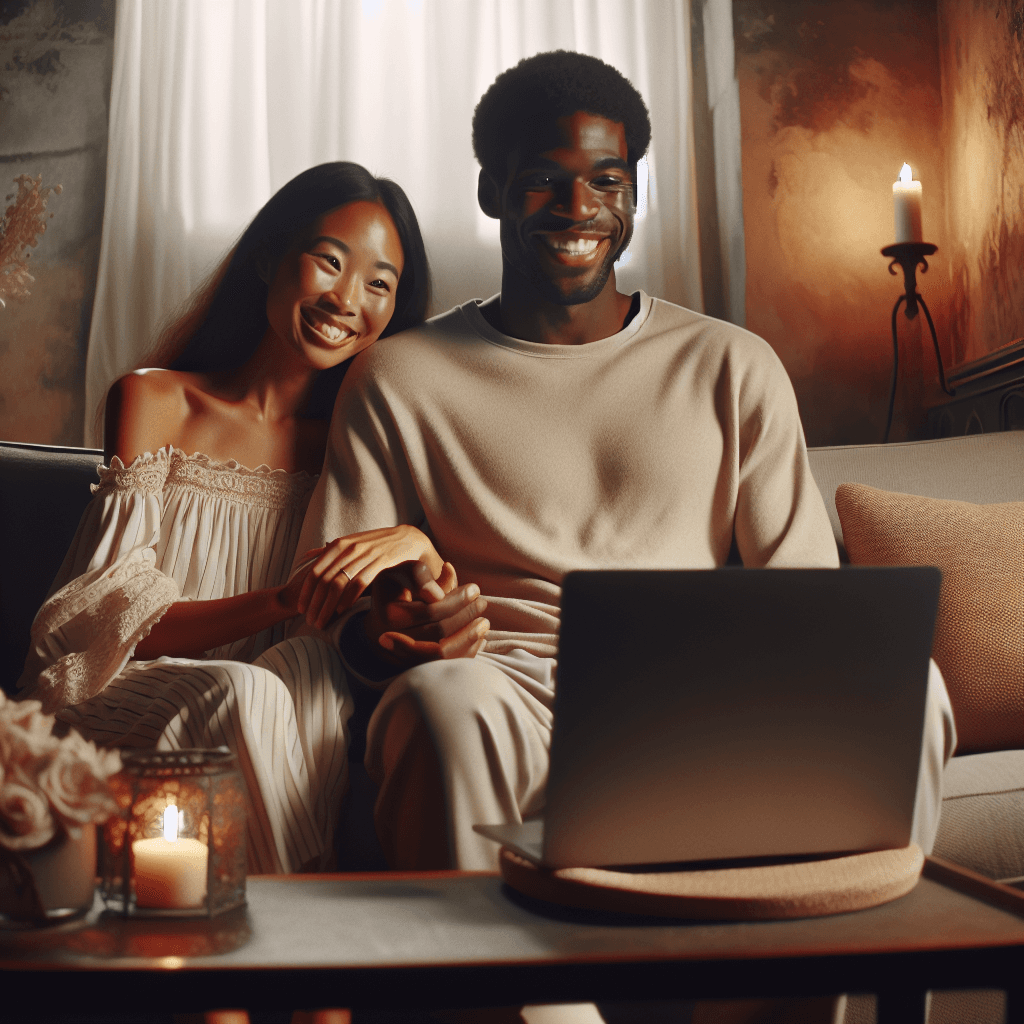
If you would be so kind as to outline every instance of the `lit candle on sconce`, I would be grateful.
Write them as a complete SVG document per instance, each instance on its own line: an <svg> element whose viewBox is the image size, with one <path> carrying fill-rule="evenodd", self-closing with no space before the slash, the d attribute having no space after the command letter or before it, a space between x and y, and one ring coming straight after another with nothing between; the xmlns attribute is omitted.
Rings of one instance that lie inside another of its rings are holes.
<svg viewBox="0 0 1024 1024"><path fill-rule="evenodd" d="M208 845L196 839L178 838L179 824L179 812L176 804L168 804L163 813L163 838L138 839L132 843L136 900L138 907L169 909L201 908L206 897L208 857Z"/></svg>
<svg viewBox="0 0 1024 1024"><path fill-rule="evenodd" d="M895 243L923 242L921 209L922 197L922 183L913 179L910 164L904 163L899 174L899 178L893 185L894 216L895 224Z"/></svg>

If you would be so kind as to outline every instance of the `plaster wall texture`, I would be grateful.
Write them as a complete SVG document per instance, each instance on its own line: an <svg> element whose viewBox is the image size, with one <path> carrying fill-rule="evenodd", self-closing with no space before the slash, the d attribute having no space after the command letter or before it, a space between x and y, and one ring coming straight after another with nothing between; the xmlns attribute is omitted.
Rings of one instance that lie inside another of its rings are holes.
<svg viewBox="0 0 1024 1024"><path fill-rule="evenodd" d="M950 255L947 263L951 292L950 334L955 362L972 361L1024 336L1024 0L977 0L969 5L956 0L941 0L938 4L942 92L945 126L944 140L948 180L947 203Z"/></svg>
<svg viewBox="0 0 1024 1024"><path fill-rule="evenodd" d="M0 19L0 199L16 190L13 179L21 174L42 175L43 186L61 184L64 192L48 196L47 212L54 214L27 261L35 281L26 300L10 300L0 314L0 439L55 444L82 444L84 361L97 270L104 199L108 106L113 46L113 2L107 0L28 0L5 4Z"/></svg>
<svg viewBox="0 0 1024 1024"><path fill-rule="evenodd" d="M905 160L923 184L924 238L940 247L917 284L932 313L940 338L945 339L949 288L943 262L949 251L945 226L946 166L942 150L942 101L938 63L938 30L935 4L915 0L849 0L842 4L793 0L735 0L734 10L742 131L747 327L767 339L778 353L794 382L809 445L882 441L892 369L891 309L902 290L902 276L891 277L879 249L894 241L892 184ZM910 322L900 313L900 375L891 440L921 435L926 406L941 400L934 354L922 317Z"/></svg>

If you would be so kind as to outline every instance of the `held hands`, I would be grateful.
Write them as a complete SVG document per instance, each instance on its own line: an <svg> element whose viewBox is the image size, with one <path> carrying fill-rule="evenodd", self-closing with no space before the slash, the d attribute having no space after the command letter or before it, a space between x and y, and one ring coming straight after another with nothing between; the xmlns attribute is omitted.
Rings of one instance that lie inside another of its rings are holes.
<svg viewBox="0 0 1024 1024"><path fill-rule="evenodd" d="M417 528L407 525L365 531L337 539L322 548L306 552L301 560L313 558L313 562L289 581L282 596L282 602L296 596L295 613L305 614L308 624L324 629L335 615L348 609L355 603L382 570L410 561L420 561L429 571L431 582L442 572L442 561L428 538ZM289 590L298 579L299 583L296 592ZM437 599L445 596L441 591Z"/></svg>
<svg viewBox="0 0 1024 1024"><path fill-rule="evenodd" d="M371 586L371 609L365 620L365 634L381 660L400 669L427 661L474 656L483 649L490 622L481 616L487 605L476 584L459 587L454 568L445 562L437 580L433 579L429 567L421 561L408 561L380 572Z"/></svg>

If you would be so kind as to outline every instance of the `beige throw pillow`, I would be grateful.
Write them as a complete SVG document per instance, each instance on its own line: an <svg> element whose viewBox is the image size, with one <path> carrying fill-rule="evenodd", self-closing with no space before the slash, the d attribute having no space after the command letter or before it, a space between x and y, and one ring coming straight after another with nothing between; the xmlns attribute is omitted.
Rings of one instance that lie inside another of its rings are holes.
<svg viewBox="0 0 1024 1024"><path fill-rule="evenodd" d="M836 491L836 505L851 564L890 565L936 565L944 573L932 656L944 674L954 711L958 735L957 754L1024 747L1024 503L976 504L889 492L859 484L843 484Z"/></svg>

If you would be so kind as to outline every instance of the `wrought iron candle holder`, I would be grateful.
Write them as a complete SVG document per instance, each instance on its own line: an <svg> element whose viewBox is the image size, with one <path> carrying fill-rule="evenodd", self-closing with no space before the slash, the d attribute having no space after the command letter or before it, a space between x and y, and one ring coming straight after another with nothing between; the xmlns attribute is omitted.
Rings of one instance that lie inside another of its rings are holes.
<svg viewBox="0 0 1024 1024"><path fill-rule="evenodd" d="M942 388L945 393L952 396L956 392L948 387L933 321L923 297L917 292L916 279L917 266L921 266L923 273L928 271L927 257L938 251L934 244L919 242L902 242L883 247L881 254L891 260L888 269L891 275L896 276L895 266L899 264L903 271L905 292L897 300L893 308L891 320L893 343L893 368L884 441L888 442L893 416L898 373L899 351L898 347L897 316L901 304L906 303L905 315L908 320L913 320L918 315L918 305L924 312L932 339Z"/></svg>
<svg viewBox="0 0 1024 1024"><path fill-rule="evenodd" d="M246 813L243 783L233 755L226 748L167 751L132 751L123 753L123 771L110 781L122 813L105 824L101 855L102 895L108 909L129 916L185 917L213 916L245 903L246 853Z"/></svg>

